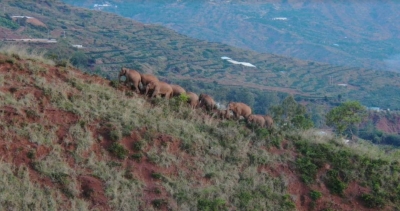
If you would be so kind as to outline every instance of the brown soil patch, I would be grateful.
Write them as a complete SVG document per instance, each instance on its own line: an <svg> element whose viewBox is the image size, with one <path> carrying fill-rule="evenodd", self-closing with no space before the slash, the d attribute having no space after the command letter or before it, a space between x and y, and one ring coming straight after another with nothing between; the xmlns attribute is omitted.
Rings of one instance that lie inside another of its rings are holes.
<svg viewBox="0 0 400 211"><path fill-rule="evenodd" d="M393 119L390 120L383 116L376 116L374 117L376 128L386 133L393 134L399 134L400 132L400 117L393 115Z"/></svg>
<svg viewBox="0 0 400 211"><path fill-rule="evenodd" d="M108 199L105 195L104 186L103 182L99 179L91 176L85 175L84 176L80 176L78 179L81 185L81 197L82 197L90 201L91 203L90 209L92 209L111 210L111 209L108 204Z"/></svg>
<svg viewBox="0 0 400 211"><path fill-rule="evenodd" d="M43 27L47 27L46 24L45 24L39 20L35 18L29 18L28 20L27 18L27 23L29 23L33 25Z"/></svg>

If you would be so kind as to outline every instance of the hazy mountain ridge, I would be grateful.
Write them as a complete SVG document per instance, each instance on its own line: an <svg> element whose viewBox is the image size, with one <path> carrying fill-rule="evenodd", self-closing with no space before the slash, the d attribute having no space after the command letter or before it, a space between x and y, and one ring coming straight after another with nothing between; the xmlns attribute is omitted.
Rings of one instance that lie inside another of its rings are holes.
<svg viewBox="0 0 400 211"><path fill-rule="evenodd" d="M255 50L259 52L271 53L315 61L331 63L336 65L353 66L385 70L398 71L397 67L398 61L397 55L400 54L400 27L397 23L400 8L400 4L394 1L373 1L359 2L337 1L327 1L323 3L315 1L299 2L269 1L260 3L255 1L205 1L201 2L181 1L109 1L118 7L106 7L105 10L117 13L145 23L159 23L175 30L180 33L200 39L224 43L242 48ZM91 8L96 1L84 1L64 0L70 3ZM280 17L288 18L286 20L273 19Z"/></svg>

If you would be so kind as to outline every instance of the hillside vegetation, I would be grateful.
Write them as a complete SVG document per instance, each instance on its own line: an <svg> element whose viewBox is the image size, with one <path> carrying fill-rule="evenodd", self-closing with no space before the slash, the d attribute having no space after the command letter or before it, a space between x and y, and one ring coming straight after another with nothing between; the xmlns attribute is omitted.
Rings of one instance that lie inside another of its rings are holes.
<svg viewBox="0 0 400 211"><path fill-rule="evenodd" d="M321 136L312 131L274 129L251 129L240 122L213 118L200 109L194 110L174 99L168 100L161 99L149 100L98 76L87 74L67 65L56 65L40 56L33 57L10 51L0 56L0 150L2 157L0 163L1 193L0 210L377 210L395 210L400 208L399 159L399 150L389 149L383 150L361 142L349 145L329 135Z"/></svg>
<svg viewBox="0 0 400 211"><path fill-rule="evenodd" d="M142 24L116 15L104 12L71 7L59 1L14 1L4 0L3 6L8 9L0 11L2 36L28 37L45 38L49 36L58 40L58 44L30 44L34 48L45 48L50 50L49 57L56 60L63 61L68 60L83 69L111 78L115 78L115 72L122 66L138 69L143 72L153 73L162 78L188 85L194 89L212 91L219 101L227 101L234 100L226 93L233 92L240 92L253 99L252 106L257 109L257 113L264 113L268 104L266 100L267 92L293 94L307 100L330 100L339 98L343 100L357 100L368 106L396 109L400 108L398 97L400 82L398 73L342 66L335 66L309 61L303 61L271 54L263 54L228 46L223 44L208 42L181 35L173 31L157 25ZM12 22L7 17L21 14L34 17L44 23L47 27L34 26L24 22ZM249 62L253 64L258 68L239 66L220 59L223 55L238 61ZM73 49L70 44L82 44L85 49ZM214 90L226 90L225 94ZM348 84L345 87L336 84Z"/></svg>

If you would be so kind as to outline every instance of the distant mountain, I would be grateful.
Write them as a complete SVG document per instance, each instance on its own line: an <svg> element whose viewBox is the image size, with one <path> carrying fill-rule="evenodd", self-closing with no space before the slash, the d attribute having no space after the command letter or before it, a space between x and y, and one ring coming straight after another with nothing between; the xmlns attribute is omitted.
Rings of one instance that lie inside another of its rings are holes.
<svg viewBox="0 0 400 211"><path fill-rule="evenodd" d="M400 26L398 22L400 11L400 2L391 0L383 1L372 0L368 1L297 1L254 1L191 1L187 0L179 1L152 1L138 0L132 1L114 0L109 2L114 6L102 8L103 10L119 14L144 23L160 24L183 34L196 38L214 42L219 42L264 53L270 53L332 64L385 70L398 71L400 50ZM63 0L66 2L78 6L94 9L95 0Z"/></svg>

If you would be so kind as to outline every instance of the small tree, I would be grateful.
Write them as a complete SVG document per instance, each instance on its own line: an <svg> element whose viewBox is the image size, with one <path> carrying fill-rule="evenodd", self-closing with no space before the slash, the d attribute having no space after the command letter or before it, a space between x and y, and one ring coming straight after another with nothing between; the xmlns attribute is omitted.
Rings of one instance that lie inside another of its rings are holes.
<svg viewBox="0 0 400 211"><path fill-rule="evenodd" d="M327 113L326 118L326 124L335 128L337 134L342 135L343 135L346 130L349 130L350 134L353 135L352 127L357 125L362 122L362 121L366 116L366 111L365 107L360 104L359 102L355 101L349 101L343 103L337 107L336 107Z"/></svg>
<svg viewBox="0 0 400 211"><path fill-rule="evenodd" d="M289 129L308 129L313 127L313 123L311 119L309 117L306 112L306 107L296 102L293 96L288 96L288 97L284 99L280 105L270 107L269 111L271 112L274 120L278 125L284 126L284 128Z"/></svg>

